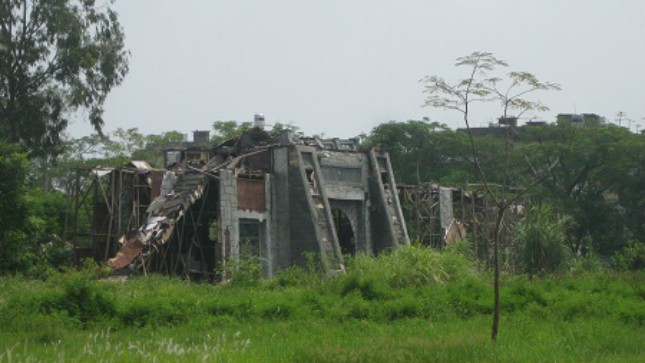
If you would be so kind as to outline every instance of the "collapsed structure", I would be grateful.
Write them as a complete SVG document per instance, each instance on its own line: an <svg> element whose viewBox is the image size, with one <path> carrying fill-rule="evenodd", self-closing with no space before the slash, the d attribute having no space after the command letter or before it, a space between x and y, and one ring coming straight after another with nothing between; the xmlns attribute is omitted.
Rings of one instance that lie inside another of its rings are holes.
<svg viewBox="0 0 645 363"><path fill-rule="evenodd" d="M428 183L413 185L398 185L399 198L407 222L411 237L417 242L423 245L439 249L456 242L467 241L471 244L473 254L481 261L491 265L493 248L490 243L494 237L494 227L496 222L498 210L481 189L481 185L475 184L466 185L464 189ZM513 227L518 220L526 216L527 211L522 200L512 202L501 226L500 236L500 248L508 253L516 248ZM508 188L512 192L514 188Z"/></svg>
<svg viewBox="0 0 645 363"><path fill-rule="evenodd" d="M359 150L358 140L322 139L296 136L289 130L273 136L257 126L235 138L226 141L211 150L177 146L165 151L166 169L155 169L142 162L134 162L122 168L93 170L99 187L95 193L93 232L94 255L116 269L128 266L144 272L151 271L188 276L195 274L210 275L230 261L246 257L258 258L269 275L293 265L306 263L306 253L313 253L327 271L343 270L344 256L360 253L375 254L392 247L410 243L388 154L375 149Z"/></svg>

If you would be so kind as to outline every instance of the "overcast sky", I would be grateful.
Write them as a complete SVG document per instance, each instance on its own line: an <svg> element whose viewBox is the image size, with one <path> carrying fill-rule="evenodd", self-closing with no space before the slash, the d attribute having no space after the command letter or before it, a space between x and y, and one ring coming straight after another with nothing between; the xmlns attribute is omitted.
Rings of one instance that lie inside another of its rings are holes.
<svg viewBox="0 0 645 363"><path fill-rule="evenodd" d="M308 134L323 133L327 136L351 137L390 120L420 119L425 116L454 128L462 126L458 114L423 107L422 85L417 81L425 75L439 75L449 80L465 77L465 70L453 67L454 59L477 50L491 52L508 62L513 70L529 70L541 79L561 84L563 91L538 97L552 109L534 116L552 122L557 113L597 113L613 121L620 110L645 127L645 0L388 0L248 0L214 1L120 0L114 5L126 34L126 46L131 52L130 71L122 85L112 91L105 105L105 130L136 127L146 134L174 130L189 132L198 129L210 129L214 120L251 121L254 113L264 113L268 123L293 123ZM474 115L476 125L485 125L500 114L497 109L477 109ZM69 129L75 137L91 132L88 124L77 120Z"/></svg>

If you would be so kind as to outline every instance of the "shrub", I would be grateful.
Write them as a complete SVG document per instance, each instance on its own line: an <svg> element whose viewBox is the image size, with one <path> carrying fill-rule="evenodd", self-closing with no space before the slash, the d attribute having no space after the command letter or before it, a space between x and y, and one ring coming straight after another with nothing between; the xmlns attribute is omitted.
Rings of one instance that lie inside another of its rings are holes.
<svg viewBox="0 0 645 363"><path fill-rule="evenodd" d="M293 315L295 309L294 305L286 301L267 301L264 305L259 307L259 312L262 317L270 320L274 319L278 320L287 319Z"/></svg>
<svg viewBox="0 0 645 363"><path fill-rule="evenodd" d="M492 313L492 292L489 286L480 280L474 279L468 279L453 282L446 287L448 294L448 302L450 307L456 315L462 318L467 318L479 314L488 314Z"/></svg>
<svg viewBox="0 0 645 363"><path fill-rule="evenodd" d="M553 272L561 268L571 255L569 250L565 245L566 226L568 222L568 218L556 215L547 204L536 204L530 207L530 211L527 217L516 224L515 230L518 246L517 260L520 267L531 276L541 271Z"/></svg>
<svg viewBox="0 0 645 363"><path fill-rule="evenodd" d="M543 307L547 306L548 302L543 291L540 290L537 285L533 285L523 280L515 282L508 290L503 291L502 304L503 309L510 312L523 309L527 306L532 304Z"/></svg>
<svg viewBox="0 0 645 363"><path fill-rule="evenodd" d="M403 297L404 298L386 302L381 307L385 317L389 320L394 320L406 318L425 317L429 316L428 306L420 299L407 295Z"/></svg>
<svg viewBox="0 0 645 363"><path fill-rule="evenodd" d="M149 325L154 326L162 325L171 326L184 322L188 319L188 314L179 307L170 303L158 301L147 301L143 300L128 305L120 312L120 318L124 325L129 326L141 327Z"/></svg>
<svg viewBox="0 0 645 363"><path fill-rule="evenodd" d="M397 248L375 257L359 256L352 260L348 261L348 275L368 276L373 280L385 283L392 288L400 288L434 286L442 286L451 281L476 275L472 262L462 255L456 252L449 251L441 253L422 246L412 245Z"/></svg>
<svg viewBox="0 0 645 363"><path fill-rule="evenodd" d="M51 296L43 300L41 304L41 311L48 313L56 311L66 312L71 317L76 318L84 327L89 323L113 317L116 313L115 304L111 296L109 296L103 288L86 273L80 272L73 272L65 275L61 275L63 286L63 292Z"/></svg>
<svg viewBox="0 0 645 363"><path fill-rule="evenodd" d="M366 276L355 273L351 273L346 278L342 279L340 293L342 296L346 296L351 293L356 293L366 300L381 300L387 296L387 287L384 282L370 276Z"/></svg>
<svg viewBox="0 0 645 363"><path fill-rule="evenodd" d="M304 256L307 261L306 267L294 266L280 271L267 283L270 288L282 287L280 288L291 287L310 287L308 288L319 286L323 280L323 272L316 255L312 253L305 253Z"/></svg>
<svg viewBox="0 0 645 363"><path fill-rule="evenodd" d="M259 285L264 276L263 268L259 259L252 257L248 257L244 258L240 258L239 261L228 260L223 269L220 273L228 278L231 284L235 286L244 286L251 287Z"/></svg>
<svg viewBox="0 0 645 363"><path fill-rule="evenodd" d="M632 241L627 244L628 245L614 255L614 259L616 263L616 267L620 270L637 270L645 268L645 243L641 243Z"/></svg>
<svg viewBox="0 0 645 363"><path fill-rule="evenodd" d="M581 256L577 256L570 261L569 268L571 272L597 272L602 271L606 269L608 265L596 254L591 251Z"/></svg>
<svg viewBox="0 0 645 363"><path fill-rule="evenodd" d="M221 316L229 316L237 318L246 318L251 317L255 315L255 311L253 305L250 300L239 299L239 300L235 299L230 301L215 301L209 304L206 309L209 313L214 315Z"/></svg>

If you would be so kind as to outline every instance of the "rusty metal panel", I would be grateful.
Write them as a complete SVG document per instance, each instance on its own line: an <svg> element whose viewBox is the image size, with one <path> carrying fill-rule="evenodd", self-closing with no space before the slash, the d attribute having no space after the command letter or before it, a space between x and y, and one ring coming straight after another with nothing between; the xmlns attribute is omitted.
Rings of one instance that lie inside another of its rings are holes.
<svg viewBox="0 0 645 363"><path fill-rule="evenodd" d="M162 182L164 173L164 171L160 170L155 170L150 172L151 186L151 192L150 199L153 200L158 196L159 196Z"/></svg>
<svg viewBox="0 0 645 363"><path fill-rule="evenodd" d="M237 179L237 191L238 209L243 210L248 210L258 212L263 212L266 210L265 205L265 183L263 179Z"/></svg>
<svg viewBox="0 0 645 363"><path fill-rule="evenodd" d="M140 241L136 240L130 240L126 241L115 257L109 260L107 265L114 269L118 269L123 268L127 266L142 252L144 245Z"/></svg>

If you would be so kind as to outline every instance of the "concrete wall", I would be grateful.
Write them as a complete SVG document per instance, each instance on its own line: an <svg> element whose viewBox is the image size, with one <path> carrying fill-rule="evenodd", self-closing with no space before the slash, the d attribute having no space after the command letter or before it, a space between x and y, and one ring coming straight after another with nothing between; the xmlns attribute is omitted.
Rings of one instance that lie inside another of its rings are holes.
<svg viewBox="0 0 645 363"><path fill-rule="evenodd" d="M307 262L304 254L307 252L320 253L314 225L314 217L311 212L307 198L307 189L309 185L305 185L299 169L299 160L297 152L292 146L289 150L288 181L289 209L289 219L285 227L290 229L289 238L289 247L290 257L288 265L303 265Z"/></svg>
<svg viewBox="0 0 645 363"><path fill-rule="evenodd" d="M219 173L220 198L219 203L219 229L220 233L219 238L221 250L221 255L222 261L238 257L239 249L239 221L237 199L237 184L235 176L231 170L224 170Z"/></svg>
<svg viewBox="0 0 645 363"><path fill-rule="evenodd" d="M362 153L318 149L290 145L271 148L269 173L265 175L265 213L239 210L236 178L231 170L220 171L220 232L221 250L223 258L237 258L239 239L239 218L256 219L262 223L260 255L268 275L294 265L304 265L307 260L303 255L307 253L321 254L321 245L316 230L324 223L334 224L326 216L331 215L331 210L336 208L342 211L350 221L356 242L356 253L374 254L396 245L398 241L393 241L391 221L385 208L390 197L384 195L380 177L373 169L369 155ZM314 157L320 167L316 175L320 194L329 213L314 209L317 202L312 203L311 194L312 189L299 152L305 152L308 158ZM334 251L326 251L340 256L340 246L333 246Z"/></svg>
<svg viewBox="0 0 645 363"><path fill-rule="evenodd" d="M288 149L284 147L272 149L272 172L270 186L270 201L271 205L268 209L269 215L269 224L270 228L269 232L272 242L271 247L271 253L272 265L275 269L286 268L290 266L291 255L290 246L290 218L291 214L290 205L289 178L289 160Z"/></svg>

